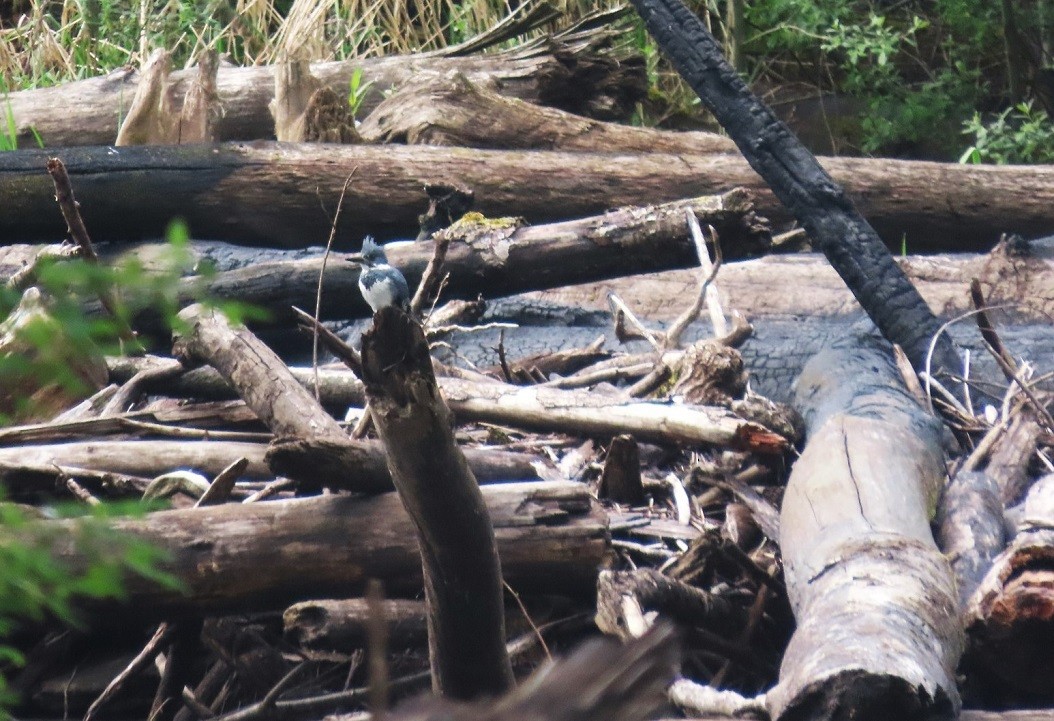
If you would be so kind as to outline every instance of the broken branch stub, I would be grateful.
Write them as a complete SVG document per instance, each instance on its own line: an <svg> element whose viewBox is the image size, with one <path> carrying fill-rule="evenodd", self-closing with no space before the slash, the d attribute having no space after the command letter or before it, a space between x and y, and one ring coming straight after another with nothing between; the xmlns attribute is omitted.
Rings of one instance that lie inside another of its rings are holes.
<svg viewBox="0 0 1054 721"><path fill-rule="evenodd" d="M439 393L424 332L414 319L395 307L384 307L375 315L373 327L362 336L363 379L372 416L387 453L389 470L403 503L414 522L419 540L429 617L429 645L434 690L446 696L463 700L507 691L514 683L504 638L505 629L501 572L493 528L478 485L453 437L450 412Z"/></svg>

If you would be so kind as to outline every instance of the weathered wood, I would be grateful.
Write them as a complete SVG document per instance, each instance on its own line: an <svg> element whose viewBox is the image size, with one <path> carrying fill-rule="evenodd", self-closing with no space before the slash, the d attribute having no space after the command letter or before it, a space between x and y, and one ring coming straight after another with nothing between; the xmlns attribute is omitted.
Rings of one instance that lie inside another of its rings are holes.
<svg viewBox="0 0 1054 721"><path fill-rule="evenodd" d="M527 225L520 221L462 221L436 234L451 242L442 266L445 274L444 298L492 298L523 290L551 287L692 261L693 253L684 215L690 209L702 223L714 226L726 239L730 256L760 252L767 247L768 226L755 215L747 194L734 192L653 206L624 208L581 220L545 225ZM323 259L318 257L256 264L216 275L207 285L209 295L264 307L279 322L290 316L290 306L314 308ZM323 317L347 318L368 316L370 312L357 287L360 268L357 258L331 256L326 266L322 308ZM433 253L432 243L394 244L385 249L390 263L401 270L412 288L418 283ZM187 287L194 288L196 280L187 280ZM274 277L282 277L283 283L274 283Z"/></svg>
<svg viewBox="0 0 1054 721"><path fill-rule="evenodd" d="M694 155L713 153L739 154L732 140L715 133L665 131L596 120L503 95L496 90L473 83L461 73L406 83L383 101L363 120L360 131L366 140L376 142L436 145L498 149L524 149L617 152L668 153Z"/></svg>
<svg viewBox="0 0 1054 721"><path fill-rule="evenodd" d="M472 704L451 702L443 699L419 699L396 709L387 716L392 721L519 721L523 719L546 719L550 721L644 721L665 704L666 689L674 679L679 660L679 646L673 627L658 626L645 635L621 645L608 639L590 639L567 657L537 671L517 689L502 697Z"/></svg>
<svg viewBox="0 0 1054 721"><path fill-rule="evenodd" d="M808 425L808 442L791 473L781 511L780 541L789 596L798 625L784 656L779 683L767 696L774 719L806 719L821 709L854 708L861 718L952 719L960 705L954 674L963 643L954 579L930 532L929 520L945 475L939 422L921 409L904 387L886 346L873 338L850 338L811 359L798 382L797 398Z"/></svg>
<svg viewBox="0 0 1054 721"><path fill-rule="evenodd" d="M715 445L765 453L781 453L789 447L786 439L738 416L724 408L663 403L629 401L619 393L604 394L586 390L566 390L536 386L524 387L495 382L478 382L444 376L438 380L444 397L459 422L475 421L505 424L539 430L546 430L604 437L626 433L650 442ZM320 370L320 390L325 404L361 405L364 397L362 386L349 371ZM219 378L196 370L194 380L183 386L175 379L165 385L173 392L194 387L205 393L222 392ZM127 359L114 362L126 372L144 363L157 362ZM313 375L309 368L295 371L305 385L311 384Z"/></svg>
<svg viewBox="0 0 1054 721"><path fill-rule="evenodd" d="M729 155L693 155L650 153L576 153L553 151L503 151L417 146L327 146L307 144L229 143L206 147L129 148L114 152L105 148L70 148L61 153L76 186L86 219L97 239L128 240L162 236L170 219L182 216L196 236L293 247L322 244L329 235L332 219L322 208L335 209L348 175L358 168L345 196L345 207L356 209L339 218L337 238L350 244L367 232L382 238L417 236L416 216L426 207L421 190L426 182L441 181L468 187L476 193L476 208L489 217L519 216L538 223L590 215L623 205L656 203L743 187L755 193L758 212L781 223L791 217L742 158ZM1054 166L973 166L907 161L828 160L824 164L890 246L924 250L988 248L1006 231L1032 236L1048 233L1054 222ZM0 235L16 242L54 242L65 231L51 205L51 189L39 176L45 161L55 151L21 150L0 156Z"/></svg>
<svg viewBox="0 0 1054 721"><path fill-rule="evenodd" d="M619 503L631 505L644 505L645 498L641 475L639 449L635 440L630 435L618 435L611 440L603 468L597 496Z"/></svg>
<svg viewBox="0 0 1054 721"><path fill-rule="evenodd" d="M965 610L967 603L990 568L993 560L1006 546L1003 513L1004 505L1001 500L998 485L988 473L976 471L959 472L944 490L938 509L937 521L939 545L948 559L956 579L960 608Z"/></svg>
<svg viewBox="0 0 1054 721"><path fill-rule="evenodd" d="M377 448L349 438L345 430L326 412L305 387L299 384L279 357L247 329L232 327L224 315L213 309L194 304L179 313L187 329L177 334L174 354L188 364L205 362L217 369L275 435L279 444L293 442L297 445L296 463L290 463L281 453L268 459L274 472L294 478L305 492L318 492L323 486L364 491L385 491L389 483L383 458ZM310 448L315 445L341 449L341 455L328 454L314 458Z"/></svg>
<svg viewBox="0 0 1054 721"><path fill-rule="evenodd" d="M114 519L107 522L114 528L164 550L170 559L164 567L183 583L182 592L133 575L126 580L128 611L150 616L177 611L212 612L258 608L276 609L307 598L361 595L368 578L380 579L391 593L419 593L421 585L420 560L413 525L395 493L364 497L347 494L159 512L137 519ZM493 521L506 580L515 587L555 592L581 592L590 589L609 552L606 515L581 484L542 482L485 487L482 492ZM55 549L58 562L76 564L85 560L69 538L58 532ZM57 529L71 521L48 521Z"/></svg>
<svg viewBox="0 0 1054 721"><path fill-rule="evenodd" d="M426 602L428 606L429 648L433 691L443 697L465 700L507 692L513 685L511 662L506 649L502 575L492 527L480 489L453 435L451 413L440 393L423 329L415 319L396 307L384 307L374 317L374 324L362 338L362 372L370 413L385 448L394 485L414 525L420 546Z"/></svg>
<svg viewBox="0 0 1054 721"><path fill-rule="evenodd" d="M179 355L188 360L207 361L238 393L277 437L266 455L268 463L274 472L298 480L308 488L315 489L325 486L375 492L391 489L391 480L380 444L352 439L297 380L278 356L245 328L233 328L220 313L197 306L191 306L179 314L190 328L177 339L176 348Z"/></svg>
<svg viewBox="0 0 1054 721"><path fill-rule="evenodd" d="M895 259L932 309L942 318L952 318L973 309L968 290L972 278L980 279L987 303L1018 320L1045 321L1054 315L1054 243L1049 241L1025 244L1001 242L988 254L911 255ZM770 315L838 316L858 313L860 307L823 255L806 253L790 255L772 255L757 259L726 263L720 269L718 277L722 307L740 310L753 320ZM673 321L698 286L700 270L694 267L549 289L528 294L529 299L579 308L608 310L607 294L615 292L640 316L650 321Z"/></svg>
<svg viewBox="0 0 1054 721"><path fill-rule="evenodd" d="M243 457L250 461L244 476L256 479L272 479L275 475L269 465L269 454L274 455L274 448L264 443L227 441L147 440L100 440L92 441L19 446L0 449L0 481L11 492L48 491L63 473L77 477L82 472L94 482L116 485L119 493L141 492L150 478L179 469L191 469L209 476L215 476L236 459ZM469 448L464 450L470 467L481 484L536 480L539 476L537 468L545 461L538 456L492 448ZM384 468L383 448L377 441L363 441L370 455L376 456L379 467ZM387 470L370 483L389 491L391 485L384 486ZM316 444L309 447L307 453L317 455L332 449ZM331 464L353 463L354 454L345 454ZM117 474L118 478L107 478L105 474Z"/></svg>
<svg viewBox="0 0 1054 721"><path fill-rule="evenodd" d="M576 112L607 107L612 118L628 114L645 89L644 67L639 58L604 57L591 42L558 43L524 52L470 57L392 56L313 64L310 71L338 94L346 95L350 78L357 69L362 69L362 87L371 84L360 108L364 114L377 105L387 90L424 74L460 72L478 83L494 83L510 96L551 104ZM138 71L122 68L105 76L62 84L54 87L13 92L8 96L20 147L34 147L33 127L49 148L82 145L106 145L114 142L120 117L127 108L141 77ZM217 140L246 140L274 138L274 128L267 104L274 98L274 66L220 67L216 87L224 113L215 127ZM187 70L171 73L177 111L197 71Z"/></svg>
<svg viewBox="0 0 1054 721"><path fill-rule="evenodd" d="M1005 688L1026 693L1049 703L1054 694L1048 679L1054 677L1054 649L1051 644L1054 633L1054 475L1047 475L1033 485L1025 499L1021 527L1005 551L996 558L964 612L967 634L970 644L967 660L978 672L991 675Z"/></svg>
<svg viewBox="0 0 1054 721"><path fill-rule="evenodd" d="M365 646L369 625L372 621L367 599L351 599L306 601L292 605L283 612L283 637L301 650L313 653L340 652L345 655L355 648ZM400 646L425 640L427 632L426 609L424 601L403 599L385 599L381 605L390 643Z"/></svg>

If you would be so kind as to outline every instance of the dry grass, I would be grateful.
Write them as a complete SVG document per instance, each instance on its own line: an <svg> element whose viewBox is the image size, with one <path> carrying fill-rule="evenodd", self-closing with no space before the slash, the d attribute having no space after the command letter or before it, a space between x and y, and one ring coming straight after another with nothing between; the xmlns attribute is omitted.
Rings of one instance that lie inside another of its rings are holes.
<svg viewBox="0 0 1054 721"><path fill-rule="evenodd" d="M0 17L0 91L49 85L72 79L101 74L125 65L139 65L150 51L161 46L172 52L177 64L190 64L203 49L215 48L236 64L269 63L286 54L296 54L312 60L342 59L439 49L460 42L494 25L509 13L508 0L237 0L16 0L12 16ZM603 0L557 0L569 22L595 9Z"/></svg>

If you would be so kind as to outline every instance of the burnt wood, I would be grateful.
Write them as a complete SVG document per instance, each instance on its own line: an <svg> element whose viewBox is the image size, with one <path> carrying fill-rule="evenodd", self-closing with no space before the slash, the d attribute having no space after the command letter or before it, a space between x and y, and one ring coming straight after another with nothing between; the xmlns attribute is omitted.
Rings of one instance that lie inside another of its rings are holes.
<svg viewBox="0 0 1054 721"><path fill-rule="evenodd" d="M721 47L701 22L680 0L632 0L651 34L680 73L736 143L749 163L811 236L889 342L900 345L916 369L930 368L930 341L938 332L940 323L893 260L875 231L854 207L852 201L785 124L753 94L725 58ZM954 371L961 366L958 351L948 337L940 334L932 356L933 370Z"/></svg>

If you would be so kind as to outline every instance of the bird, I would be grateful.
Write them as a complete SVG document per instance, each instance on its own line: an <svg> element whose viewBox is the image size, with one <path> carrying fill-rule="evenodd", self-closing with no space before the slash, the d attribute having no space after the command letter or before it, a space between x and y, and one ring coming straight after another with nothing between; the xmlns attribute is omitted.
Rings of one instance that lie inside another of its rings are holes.
<svg viewBox="0 0 1054 721"><path fill-rule="evenodd" d="M361 261L362 267L358 283L361 294L375 314L383 307L396 306L405 311L409 310L410 296L407 281L399 270L389 265L383 248L375 242L371 236L367 236L363 241L361 253Z"/></svg>

